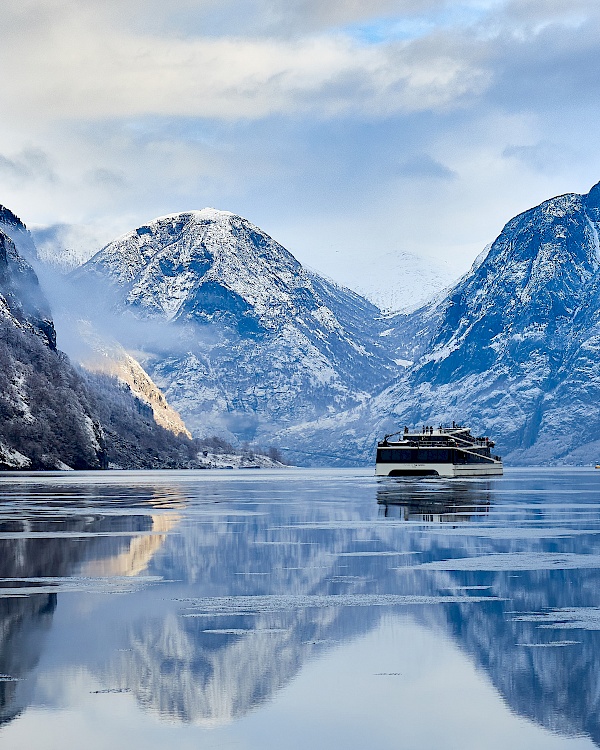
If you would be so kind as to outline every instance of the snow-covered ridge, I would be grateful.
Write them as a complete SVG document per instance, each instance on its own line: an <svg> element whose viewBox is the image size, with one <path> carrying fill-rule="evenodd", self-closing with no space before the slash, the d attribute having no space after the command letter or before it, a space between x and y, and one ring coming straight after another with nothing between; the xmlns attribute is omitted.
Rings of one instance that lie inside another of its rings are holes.
<svg viewBox="0 0 600 750"><path fill-rule="evenodd" d="M209 209L162 216L123 236L106 247L86 264L86 272L97 270L106 274L112 282L128 287L127 303L138 307L149 315L158 314L169 319L186 314L185 303L196 294L199 285L219 284L236 293L252 306L256 315L267 325L281 315L281 306L295 312L297 297L312 291L309 276L290 253L248 221L231 213Z"/></svg>

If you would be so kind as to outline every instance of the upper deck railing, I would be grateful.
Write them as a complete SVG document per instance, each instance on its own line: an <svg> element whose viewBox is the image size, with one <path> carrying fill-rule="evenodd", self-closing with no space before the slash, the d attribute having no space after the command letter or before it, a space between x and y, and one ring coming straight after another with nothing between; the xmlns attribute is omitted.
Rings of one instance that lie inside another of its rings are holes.
<svg viewBox="0 0 600 750"><path fill-rule="evenodd" d="M408 442L421 447L439 447L450 442L455 445L466 450L476 448L493 448L496 444L487 437L476 437L472 435L469 428L454 424L452 427L441 425L436 428L424 426L421 431L411 431L406 427L402 430L385 436L383 440L378 443L379 446L396 445ZM388 442L388 438L399 436L396 440ZM502 460L497 456L490 456L495 460Z"/></svg>

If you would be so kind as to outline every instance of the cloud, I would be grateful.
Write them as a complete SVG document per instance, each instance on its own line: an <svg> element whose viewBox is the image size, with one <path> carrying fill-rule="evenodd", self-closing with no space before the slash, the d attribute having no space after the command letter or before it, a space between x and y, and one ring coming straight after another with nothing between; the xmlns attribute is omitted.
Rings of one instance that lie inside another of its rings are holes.
<svg viewBox="0 0 600 750"><path fill-rule="evenodd" d="M365 117L384 117L472 105L489 92L504 105L513 105L520 92L537 87L538 93L555 83L562 92L579 89L582 81L593 78L578 62L589 61L596 75L598 66L598 21L600 13L596 0L463 0L341 0L335 3L308 0L176 0L167 4L154 0L75 0L8 0L3 5L3 22L0 32L0 63L4 71L5 117L14 122L28 116L41 123L72 119L85 120L155 116L216 118L230 121L271 117L275 115L329 117L349 114ZM416 37L402 39L382 32L369 39L356 33L355 24L384 30L414 24L420 29Z"/></svg>
<svg viewBox="0 0 600 750"><path fill-rule="evenodd" d="M401 164L399 168L399 173L408 177L431 179L454 180L458 174L427 154L415 154Z"/></svg>
<svg viewBox="0 0 600 750"><path fill-rule="evenodd" d="M490 56L490 63L495 71L493 84L487 93L501 105L514 111L551 112L555 114L568 115L570 110L596 109L597 98L600 93L600 14L578 27L565 27L555 24L549 25L532 34L523 40L508 35L498 40Z"/></svg>
<svg viewBox="0 0 600 750"><path fill-rule="evenodd" d="M531 169L540 172L553 173L579 156L575 149L567 146L546 141L541 141L537 143L528 145L510 145L506 147L502 153L504 157L517 160Z"/></svg>
<svg viewBox="0 0 600 750"><path fill-rule="evenodd" d="M26 147L17 154L11 157L0 154L0 174L5 178L18 184L30 182L34 180L42 180L48 182L52 182L56 180L56 175L51 163L49 155L40 148Z"/></svg>
<svg viewBox="0 0 600 750"><path fill-rule="evenodd" d="M499 10L503 23L527 28L530 32L539 31L550 24L577 25L598 14L598 5L596 0L545 0L541 2L537 0L511 0L501 6Z"/></svg>
<svg viewBox="0 0 600 750"><path fill-rule="evenodd" d="M8 0L0 30L0 63L4 71L5 117L15 122L30 116L40 123L74 119L85 120L155 116L215 118L229 121L264 118L276 115L328 117L350 114L367 118L471 106L489 92L512 104L522 90L537 87L539 93L555 82L562 91L591 77L578 63L585 57L597 74L598 36L599 8L588 0L563 0L506 2L502 0L382 0L324 3L311 0L246 2L178 0L167 5L156 0L106 0L102 3L29 0L22 4ZM390 29L414 19L423 24L416 38L400 39L379 34L378 41L357 36L351 24L364 23ZM221 26L214 23L214 13L222 13L229 22ZM288 35L277 33L288 26L295 33ZM252 24L237 21L252 16Z"/></svg>
<svg viewBox="0 0 600 750"><path fill-rule="evenodd" d="M127 186L127 182L123 172L104 168L97 168L86 173L85 178L90 185L111 189L125 189Z"/></svg>
<svg viewBox="0 0 600 750"><path fill-rule="evenodd" d="M118 118L160 115L230 119L260 118L278 114L312 113L324 117L346 112L383 116L396 111L411 112L455 106L466 97L478 94L487 85L487 73L471 49L437 39L369 46L343 35L310 36L295 40L229 38L177 39L125 36L117 30L104 33L84 29L72 34L57 31L36 41L34 50L10 42L0 47L0 65L12 73L3 80L3 95L12 102L5 115L10 119L34 116L39 120ZM19 65L12 62L18 54Z"/></svg>
<svg viewBox="0 0 600 750"><path fill-rule="evenodd" d="M89 250L158 215L211 205L241 213L274 235L303 261L349 283L369 272L374 254L397 250L449 259L465 267L511 216L552 195L573 190L584 192L600 177L598 100L600 96L600 4L586 0L343 0L333 3L299 0L105 0L5 0L0 31L0 63L3 69L3 116L0 120L0 200L30 223L71 225L45 237L49 245ZM41 158L37 167L24 155L33 145L46 155L46 178ZM83 226L94 227L89 236L77 236Z"/></svg>
<svg viewBox="0 0 600 750"><path fill-rule="evenodd" d="M3 27L11 33L20 30L29 32L55 24L67 27L76 18L80 24L125 28L134 33L181 37L250 36L272 37L277 36L297 36L331 29L375 18L411 17L432 14L455 4L452 0L338 0L328 3L317 0L171 0L168 4L161 0L103 0L102 4L94 0L3 0ZM482 0L463 0L462 5L482 4Z"/></svg>

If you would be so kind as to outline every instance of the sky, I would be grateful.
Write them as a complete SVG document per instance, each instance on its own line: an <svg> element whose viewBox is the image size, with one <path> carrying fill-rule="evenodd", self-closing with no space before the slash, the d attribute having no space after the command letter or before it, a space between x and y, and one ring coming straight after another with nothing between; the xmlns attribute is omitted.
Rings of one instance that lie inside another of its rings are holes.
<svg viewBox="0 0 600 750"><path fill-rule="evenodd" d="M159 215L209 206L240 214L273 236L304 264L356 289L402 287L403 263L448 277L463 272L510 218L548 198L566 192L587 192L600 178L600 2L594 0L169 0L3 0L0 33L1 106L0 129L0 202L18 214L29 227L49 228L49 234L89 252Z"/></svg>

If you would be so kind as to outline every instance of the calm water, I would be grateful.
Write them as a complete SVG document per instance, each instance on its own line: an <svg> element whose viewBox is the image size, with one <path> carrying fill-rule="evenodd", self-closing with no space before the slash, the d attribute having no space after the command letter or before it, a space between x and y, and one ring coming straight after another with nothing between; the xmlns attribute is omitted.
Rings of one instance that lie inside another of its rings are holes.
<svg viewBox="0 0 600 750"><path fill-rule="evenodd" d="M153 749L161 748L320 749L539 749L600 747L600 470L509 471L503 479L464 482L376 480L365 472L292 470L279 472L251 471L3 475L0 485L0 748Z"/></svg>

